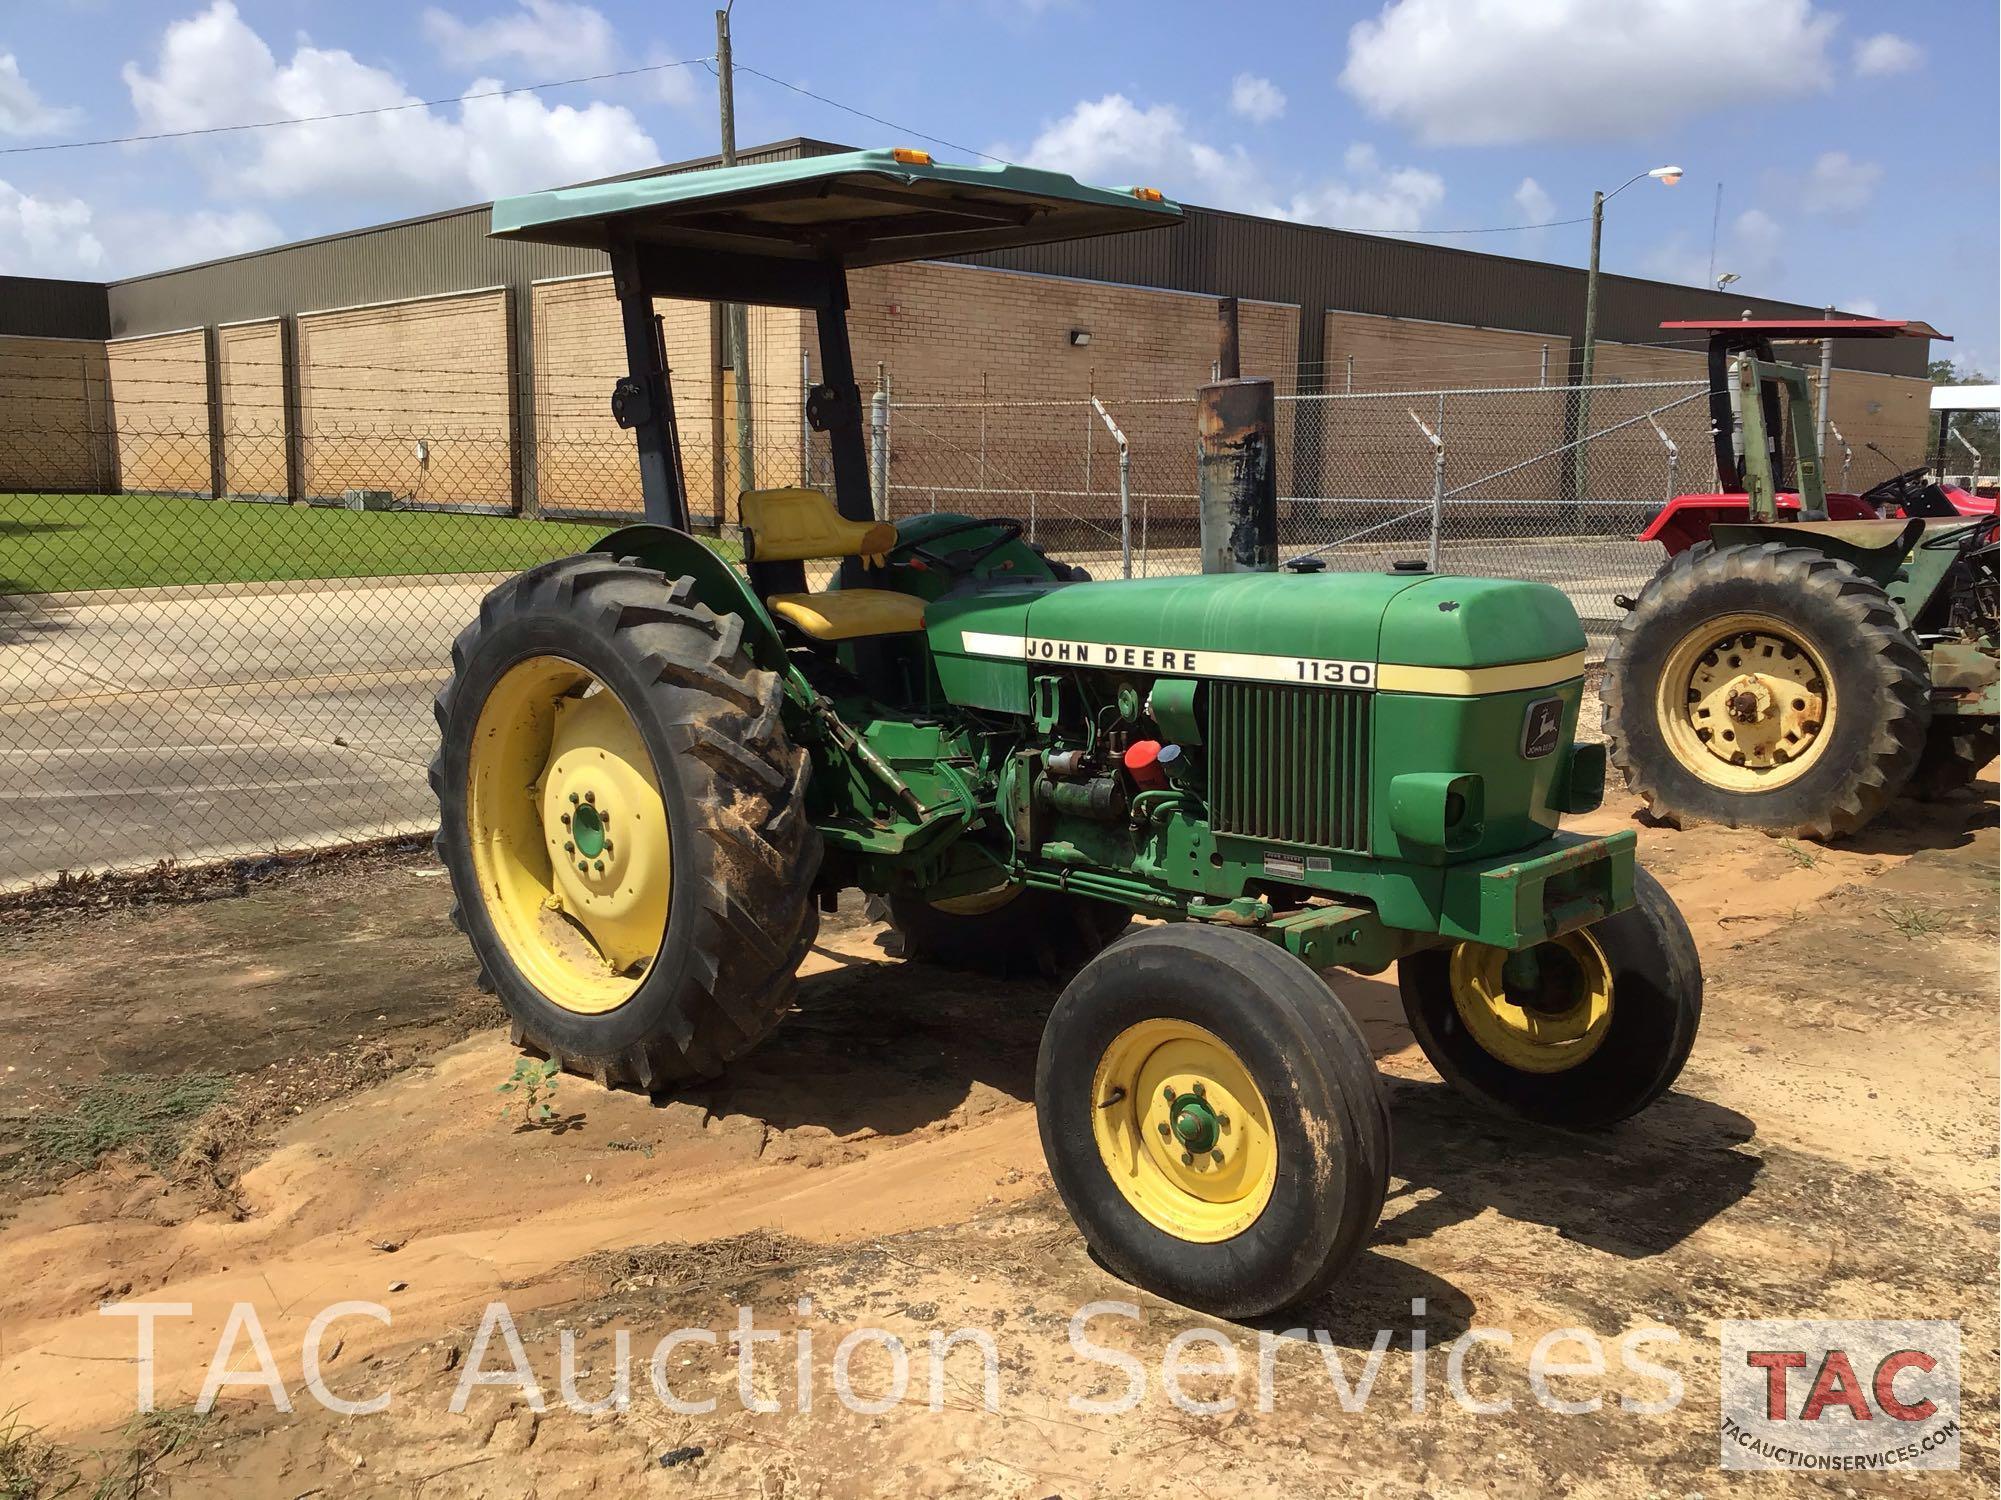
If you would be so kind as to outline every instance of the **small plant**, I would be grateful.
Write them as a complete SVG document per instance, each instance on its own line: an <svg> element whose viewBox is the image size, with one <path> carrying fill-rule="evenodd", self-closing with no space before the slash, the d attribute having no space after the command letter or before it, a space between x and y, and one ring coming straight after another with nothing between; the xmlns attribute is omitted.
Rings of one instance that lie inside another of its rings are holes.
<svg viewBox="0 0 2001 1500"><path fill-rule="evenodd" d="M1791 840L1784 840L1780 847L1785 854L1798 868L1810 870L1819 867L1824 857L1820 852L1809 849Z"/></svg>
<svg viewBox="0 0 2001 1500"><path fill-rule="evenodd" d="M559 1066L554 1059L541 1060L522 1058L517 1060L510 1078L495 1090L500 1094L520 1094L522 1128L536 1128L553 1124L557 1116L551 1102L557 1089ZM512 1112L511 1106L504 1106L500 1115L505 1120Z"/></svg>
<svg viewBox="0 0 2001 1500"><path fill-rule="evenodd" d="M1915 906L1885 906L1884 913L1886 920L1909 941L1941 932L1947 924L1943 915Z"/></svg>
<svg viewBox="0 0 2001 1500"><path fill-rule="evenodd" d="M76 1490L81 1478L57 1448L42 1438L39 1430L22 1421L18 1407L0 1413L0 1500L55 1500Z"/></svg>
<svg viewBox="0 0 2001 1500"><path fill-rule="evenodd" d="M231 1080L217 1074L192 1074L175 1077L107 1075L78 1094L63 1111L36 1120L26 1131L24 1161L46 1172L59 1173L90 1168L111 1151L130 1148L141 1154L158 1170L170 1165L191 1122L230 1092Z"/></svg>

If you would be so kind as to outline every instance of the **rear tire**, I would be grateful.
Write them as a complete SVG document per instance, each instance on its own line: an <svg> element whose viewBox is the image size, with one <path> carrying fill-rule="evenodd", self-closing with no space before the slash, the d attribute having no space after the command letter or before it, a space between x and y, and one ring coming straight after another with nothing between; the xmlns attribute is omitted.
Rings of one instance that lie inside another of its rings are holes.
<svg viewBox="0 0 2001 1500"><path fill-rule="evenodd" d="M1029 887L1011 887L1012 894L988 909L948 910L916 896L900 894L888 898L888 916L905 940L905 957L956 970L1006 977L1039 975L1051 979L1068 977L1122 935L1131 924L1131 912L1111 903Z"/></svg>
<svg viewBox="0 0 2001 1500"><path fill-rule="evenodd" d="M751 662L739 616L716 614L693 598L692 582L595 553L540 566L493 589L453 648L454 673L435 703L442 743L429 775L441 808L437 849L458 897L453 914L512 1021L514 1040L602 1083L656 1090L679 1079L713 1075L764 1037L791 1005L797 967L818 933L813 888L823 844L803 805L810 763L781 725L779 679Z"/></svg>
<svg viewBox="0 0 2001 1500"><path fill-rule="evenodd" d="M1635 906L1536 950L1555 983L1530 994L1490 983L1499 972L1499 951L1465 943L1427 950L1399 961L1397 978L1407 1017L1420 1047L1444 1079L1461 1093L1538 1123L1577 1128L1605 1127L1638 1112L1667 1092L1689 1057L1700 1023L1703 978L1696 946L1672 898L1647 871L1635 870ZM1604 989L1602 1015L1594 1014L1591 992L1594 981ZM1577 986L1574 996L1560 988L1566 979Z"/></svg>
<svg viewBox="0 0 2001 1500"><path fill-rule="evenodd" d="M2001 751L2001 729L1992 721L1973 720L1957 715L1933 719L1923 752L1906 788L1921 800L1943 800L1968 787Z"/></svg>
<svg viewBox="0 0 2001 1500"><path fill-rule="evenodd" d="M1268 940L1243 932L1186 923L1136 932L1085 967L1064 991L1048 1020L1035 1073L1038 1125L1052 1180L1092 1250L1114 1273L1162 1296L1223 1317L1251 1318L1308 1300L1330 1287L1366 1241L1382 1210L1390 1159L1389 1118L1371 1053L1353 1019L1314 973Z"/></svg>
<svg viewBox="0 0 2001 1500"><path fill-rule="evenodd" d="M1602 689L1608 754L1657 819L1680 826L1700 820L1816 839L1852 833L1868 823L1901 790L1917 763L1931 716L1925 659L1888 595L1850 566L1811 548L1767 543L1690 551L1671 560L1623 620L1607 653ZM1762 686L1744 702L1752 721L1734 721L1717 707L1733 684L1754 679ZM1754 760L1733 765L1727 757L1748 743ZM1736 650L1739 641L1756 641L1755 649Z"/></svg>

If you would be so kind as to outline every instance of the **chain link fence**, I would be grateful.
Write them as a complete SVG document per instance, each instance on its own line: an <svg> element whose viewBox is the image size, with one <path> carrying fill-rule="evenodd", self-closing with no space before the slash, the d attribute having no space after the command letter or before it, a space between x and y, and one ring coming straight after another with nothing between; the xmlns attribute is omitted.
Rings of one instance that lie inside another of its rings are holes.
<svg viewBox="0 0 2001 1500"><path fill-rule="evenodd" d="M0 389L0 890L86 872L267 854L428 830L435 816L424 774L435 743L429 702L449 669L450 644L492 585L524 567L579 551L642 510L631 439L604 416L602 389L537 388L534 424L519 422L503 391L468 406L455 383L320 365L321 417L231 408L226 422L162 368L120 383L115 404L86 371L71 391ZM1669 494L1714 486L1702 387L1665 383L1600 386L1591 393L1549 385L1285 394L1278 401L1281 553L1356 570L1429 555L1444 569L1546 580L1567 591L1595 634L1611 623L1613 594L1637 589L1660 555L1632 537ZM866 404L872 495L890 519L939 510L1018 516L1038 545L1107 579L1197 570L1194 400L1105 394L1085 400L890 399L887 388ZM832 485L830 453L788 393L757 411L752 455L757 483ZM733 424L708 409L681 411L682 443L696 517L732 517L741 477ZM729 558L741 555L736 528L723 524L710 542Z"/></svg>

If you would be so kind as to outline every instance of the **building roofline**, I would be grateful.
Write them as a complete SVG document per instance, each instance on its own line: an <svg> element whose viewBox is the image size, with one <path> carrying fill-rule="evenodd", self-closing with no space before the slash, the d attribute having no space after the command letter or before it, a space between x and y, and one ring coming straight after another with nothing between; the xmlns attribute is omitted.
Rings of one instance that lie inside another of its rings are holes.
<svg viewBox="0 0 2001 1500"><path fill-rule="evenodd" d="M101 284L108 288L127 286L189 272L381 233L390 232L490 211L492 204L490 200L329 233L117 279ZM739 149L738 156L751 158L819 155L853 150L848 146L812 137L798 136ZM718 154L666 163L570 185L588 186L718 167L722 164Z"/></svg>

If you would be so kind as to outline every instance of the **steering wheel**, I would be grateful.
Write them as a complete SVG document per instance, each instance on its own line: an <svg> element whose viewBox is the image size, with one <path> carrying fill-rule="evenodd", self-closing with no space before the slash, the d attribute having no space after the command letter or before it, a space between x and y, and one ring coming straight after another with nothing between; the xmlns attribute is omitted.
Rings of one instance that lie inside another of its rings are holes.
<svg viewBox="0 0 2001 1500"><path fill-rule="evenodd" d="M893 559L906 553L954 576L969 574L983 561L1001 547L1023 535L1026 529L1021 521L1005 517L992 517L955 522L930 533L922 539L899 543L889 551L888 557ZM946 537L973 531L995 529L1001 533L983 546L946 553L934 550L934 544Z"/></svg>
<svg viewBox="0 0 2001 1500"><path fill-rule="evenodd" d="M1860 497L1865 502L1879 506L1904 504L1908 498L1923 491L1926 486L1925 476L1929 471L1925 465L1892 476L1865 490Z"/></svg>

